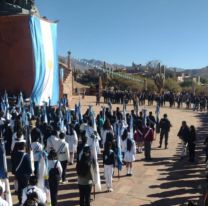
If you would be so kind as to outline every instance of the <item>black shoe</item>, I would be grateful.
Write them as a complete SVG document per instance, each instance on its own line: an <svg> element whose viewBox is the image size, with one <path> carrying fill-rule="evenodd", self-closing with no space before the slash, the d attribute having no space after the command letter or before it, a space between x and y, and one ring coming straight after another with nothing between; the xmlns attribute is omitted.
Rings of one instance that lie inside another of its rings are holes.
<svg viewBox="0 0 208 206"><path fill-rule="evenodd" d="M166 145L165 148L166 149L168 149Z"/></svg>
<svg viewBox="0 0 208 206"><path fill-rule="evenodd" d="M161 148L161 145L159 145L158 148Z"/></svg>

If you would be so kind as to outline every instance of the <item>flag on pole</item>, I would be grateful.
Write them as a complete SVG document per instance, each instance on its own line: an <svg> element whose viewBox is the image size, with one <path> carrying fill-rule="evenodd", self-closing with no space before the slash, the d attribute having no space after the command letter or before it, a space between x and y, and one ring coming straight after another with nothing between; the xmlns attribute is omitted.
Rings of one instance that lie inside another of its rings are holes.
<svg viewBox="0 0 208 206"><path fill-rule="evenodd" d="M147 110L145 109L143 109L143 113L142 124L144 126L146 126L147 114Z"/></svg>
<svg viewBox="0 0 208 206"><path fill-rule="evenodd" d="M92 152L91 156L92 154L92 159L94 164L93 171L93 177L94 183L96 187L100 192L101 190L101 186L100 171L98 161L98 156L96 146L96 138L94 138L92 145L91 152Z"/></svg>
<svg viewBox="0 0 208 206"><path fill-rule="evenodd" d="M134 135L133 122L133 115L131 115L130 120L130 137L132 140Z"/></svg>
<svg viewBox="0 0 208 206"><path fill-rule="evenodd" d="M122 160L121 145L121 135L122 131L121 133L122 128L120 127L122 127L122 123L117 122L115 125L116 126L116 130L117 146L116 154L117 166L118 170L121 171L122 169Z"/></svg>
<svg viewBox="0 0 208 206"><path fill-rule="evenodd" d="M160 112L160 106L158 103L156 106L156 112L155 110L156 118L156 133L160 133L160 127L159 122L160 122L159 118Z"/></svg>

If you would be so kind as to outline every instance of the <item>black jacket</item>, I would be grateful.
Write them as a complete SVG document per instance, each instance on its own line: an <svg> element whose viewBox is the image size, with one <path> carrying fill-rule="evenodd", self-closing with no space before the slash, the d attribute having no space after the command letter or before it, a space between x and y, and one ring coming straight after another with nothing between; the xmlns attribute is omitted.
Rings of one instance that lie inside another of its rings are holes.
<svg viewBox="0 0 208 206"><path fill-rule="evenodd" d="M103 154L103 164L106 165L115 165L115 158L113 150L106 150L108 151L104 151Z"/></svg>
<svg viewBox="0 0 208 206"><path fill-rule="evenodd" d="M29 155L21 151L19 151L15 152L12 156L12 173L16 175L17 176L26 175L30 175L32 174L31 161ZM16 172L16 169L18 166L24 154L25 154L25 155L21 164L18 170Z"/></svg>

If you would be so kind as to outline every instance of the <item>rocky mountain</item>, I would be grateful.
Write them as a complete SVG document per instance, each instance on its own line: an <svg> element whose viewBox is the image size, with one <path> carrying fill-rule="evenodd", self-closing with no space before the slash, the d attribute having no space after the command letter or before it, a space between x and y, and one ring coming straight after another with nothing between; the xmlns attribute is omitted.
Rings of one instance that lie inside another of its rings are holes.
<svg viewBox="0 0 208 206"><path fill-rule="evenodd" d="M104 61L97 60L93 59L78 59L72 58L72 67L80 70L83 71L95 68L96 67L103 67L104 63ZM176 68L168 67L166 68L166 72L173 73L175 68L178 74L178 72L182 73L182 72L188 75L193 76L199 76L203 77L208 78L208 66L205 67L197 69L192 69L186 70L182 68ZM105 62L107 68L112 68L110 69L114 70L118 68L121 69L125 69L130 70L134 68L131 66L127 66L119 64L112 64ZM67 58L65 57L59 57L59 59L63 59L61 60L67 62ZM140 63L140 67L142 71L143 70L145 69L146 65L141 65Z"/></svg>

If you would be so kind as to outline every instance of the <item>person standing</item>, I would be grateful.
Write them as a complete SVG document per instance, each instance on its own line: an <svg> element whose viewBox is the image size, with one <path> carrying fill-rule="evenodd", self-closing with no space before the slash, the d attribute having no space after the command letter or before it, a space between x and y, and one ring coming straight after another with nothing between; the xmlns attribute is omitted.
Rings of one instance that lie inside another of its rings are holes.
<svg viewBox="0 0 208 206"><path fill-rule="evenodd" d="M190 131L188 126L187 125L186 121L182 121L182 124L179 131L177 136L181 139L182 146L181 157L182 158L186 156L187 146L188 139L190 138Z"/></svg>
<svg viewBox="0 0 208 206"><path fill-rule="evenodd" d="M70 161L70 165L73 165L74 163L74 155L77 150L78 143L78 139L76 131L75 131L73 126L71 125L69 125L69 128L67 130L65 139L69 146L70 159L69 163Z"/></svg>
<svg viewBox="0 0 208 206"><path fill-rule="evenodd" d="M62 168L62 183L66 183L65 181L66 177L66 173L67 163L69 162L70 158L69 152L69 148L68 144L65 140L65 135L62 131L59 135L60 141L58 143L58 147L59 145L57 152L59 162L60 161Z"/></svg>
<svg viewBox="0 0 208 206"><path fill-rule="evenodd" d="M136 144L134 140L129 138L129 136L126 141L126 150L124 154L124 160L126 164L127 172L126 176L127 175L128 176L132 176L132 162L135 161L136 149Z"/></svg>
<svg viewBox="0 0 208 206"><path fill-rule="evenodd" d="M195 149L196 133L195 128L192 124L190 127L190 135L188 139L189 156L189 160L190 162L194 162L195 158Z"/></svg>
<svg viewBox="0 0 208 206"><path fill-rule="evenodd" d="M58 188L59 184L62 174L62 167L60 161L58 159L56 151L52 149L49 154L48 158L48 162L49 180L49 185L51 197L51 202L52 206L57 206L57 202Z"/></svg>
<svg viewBox="0 0 208 206"><path fill-rule="evenodd" d="M23 203L22 202L22 191L28 184L29 178L32 173L31 162L29 155L30 154L25 153L25 144L24 142L19 142L16 148L18 150L12 154L11 163L12 161L12 172L15 176L18 183L18 196L19 204Z"/></svg>
<svg viewBox="0 0 208 206"><path fill-rule="evenodd" d="M80 206L90 206L90 198L93 180L92 175L92 167L91 152L90 147L83 143L85 142L84 137L82 146L83 145L82 149L80 148L78 155L78 159L76 167L77 172L78 176L78 183L80 199Z"/></svg>
<svg viewBox="0 0 208 206"><path fill-rule="evenodd" d="M167 114L164 114L163 118L161 119L159 124L160 126L161 131L160 132L160 140L159 147L157 148L161 148L163 139L165 136L165 149L167 149L168 141L169 134L171 125L170 121L168 119Z"/></svg>
<svg viewBox="0 0 208 206"><path fill-rule="evenodd" d="M144 141L144 148L145 156L145 160L151 160L151 146L154 136L154 132L152 128L150 127L149 123L147 123L145 128L143 129Z"/></svg>
<svg viewBox="0 0 208 206"><path fill-rule="evenodd" d="M105 179L106 180L107 192L111 192L113 191L112 184L113 170L115 166L115 160L114 151L112 149L112 142L108 141L109 142L106 142L103 154L104 173Z"/></svg>

